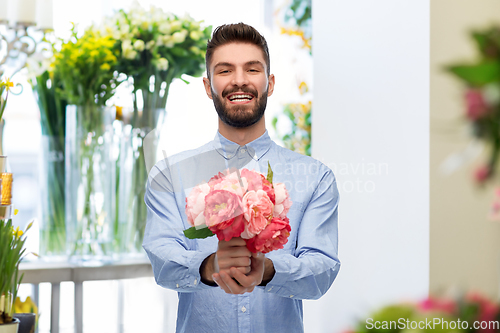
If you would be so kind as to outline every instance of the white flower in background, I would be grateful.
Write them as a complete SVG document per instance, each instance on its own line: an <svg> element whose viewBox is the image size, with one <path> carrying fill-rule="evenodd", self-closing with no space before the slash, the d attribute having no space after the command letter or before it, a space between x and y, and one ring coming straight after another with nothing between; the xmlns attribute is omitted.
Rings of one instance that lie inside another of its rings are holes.
<svg viewBox="0 0 500 333"><path fill-rule="evenodd" d="M165 35L160 37L162 41L162 45L164 45L169 48L173 47L175 44L174 39L173 41L173 36Z"/></svg>
<svg viewBox="0 0 500 333"><path fill-rule="evenodd" d="M181 30L183 31L176 32L172 35L172 39L174 43L179 44L185 41L188 32L186 31L188 30Z"/></svg>
<svg viewBox="0 0 500 333"><path fill-rule="evenodd" d="M139 51L143 51L145 47L145 45L144 41L139 39L134 42L134 46L133 44L135 50Z"/></svg>
<svg viewBox="0 0 500 333"><path fill-rule="evenodd" d="M192 53L196 55L200 54L200 49L198 47L194 46L190 47L189 49Z"/></svg>
<svg viewBox="0 0 500 333"><path fill-rule="evenodd" d="M178 20L176 20L171 22L171 30L174 31L180 30L182 27L182 22Z"/></svg>
<svg viewBox="0 0 500 333"><path fill-rule="evenodd" d="M137 52L134 50L130 40L126 40L122 42L122 53L124 58L129 59L133 59L137 56Z"/></svg>
<svg viewBox="0 0 500 333"><path fill-rule="evenodd" d="M161 33L164 34L168 34L172 31L171 26L168 22L164 22L160 24L158 28Z"/></svg>
<svg viewBox="0 0 500 333"><path fill-rule="evenodd" d="M198 41L199 39L203 37L203 33L202 32L198 30L195 30L190 32L190 38L194 40L194 41Z"/></svg>
<svg viewBox="0 0 500 333"><path fill-rule="evenodd" d="M156 64L156 68L159 70L164 71L168 69L169 64L167 59L165 58L161 58L157 60Z"/></svg>
<svg viewBox="0 0 500 333"><path fill-rule="evenodd" d="M147 42L145 46L146 49L148 50L152 48L155 44L155 42L156 41L152 40L148 42Z"/></svg>
<svg viewBox="0 0 500 333"><path fill-rule="evenodd" d="M194 20L191 24L191 29L198 30L200 29L200 23L204 21L197 22L195 21Z"/></svg>

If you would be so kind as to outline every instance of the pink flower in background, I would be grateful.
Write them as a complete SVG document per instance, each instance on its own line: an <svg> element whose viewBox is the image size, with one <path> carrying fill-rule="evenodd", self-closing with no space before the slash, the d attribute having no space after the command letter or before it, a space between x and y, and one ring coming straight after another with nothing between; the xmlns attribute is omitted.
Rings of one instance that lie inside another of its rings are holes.
<svg viewBox="0 0 500 333"><path fill-rule="evenodd" d="M285 186L283 183L274 184L274 190L276 198L275 201L274 216L279 218L283 220L287 215L292 204Z"/></svg>
<svg viewBox="0 0 500 333"><path fill-rule="evenodd" d="M474 303L478 305L479 309L478 318L477 316L477 321L489 322L495 320L500 310L498 305L493 302L489 299L476 292L471 292L466 295L465 298L467 302ZM492 328L488 329L483 329L482 332L497 332Z"/></svg>
<svg viewBox="0 0 500 333"><path fill-rule="evenodd" d="M273 218L270 224L261 232L257 235L252 238L246 240L247 247L251 252L256 253L258 252L267 253L271 251L283 248L284 244L286 244L291 231L291 228L289 224L288 218L281 220L277 218Z"/></svg>
<svg viewBox="0 0 500 333"><path fill-rule="evenodd" d="M488 113L488 107L485 101L481 90L477 89L470 89L466 92L465 96L467 108L467 117L471 120L476 120L482 117Z"/></svg>
<svg viewBox="0 0 500 333"><path fill-rule="evenodd" d="M210 191L210 186L205 183L199 185L194 188L186 199L186 206L185 210L187 217L188 221L191 226L199 226L205 224L204 212L205 208L205 197Z"/></svg>
<svg viewBox="0 0 500 333"><path fill-rule="evenodd" d="M418 304L418 308L423 311L438 311L443 312L449 314L453 314L457 309L457 305L455 301L448 299L441 299L432 297L428 297L428 298L424 300Z"/></svg>
<svg viewBox="0 0 500 333"><path fill-rule="evenodd" d="M481 184L483 183L489 178L491 174L491 170L489 167L489 166L484 165L477 168L474 173L474 178L477 183Z"/></svg>
<svg viewBox="0 0 500 333"><path fill-rule="evenodd" d="M273 204L264 190L259 190L255 191L249 191L244 196L242 202L244 213L244 217L247 222L246 225L245 230L241 237L247 239L252 237L264 230L272 217L272 213L274 208Z"/></svg>

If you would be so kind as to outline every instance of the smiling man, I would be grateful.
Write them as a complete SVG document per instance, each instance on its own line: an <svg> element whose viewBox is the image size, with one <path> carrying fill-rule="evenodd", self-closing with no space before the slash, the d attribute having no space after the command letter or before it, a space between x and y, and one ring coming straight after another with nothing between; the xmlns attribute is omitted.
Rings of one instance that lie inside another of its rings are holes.
<svg viewBox="0 0 500 333"><path fill-rule="evenodd" d="M157 283L161 286L179 291L177 332L303 332L302 299L318 299L329 289L339 271L337 223L339 198L335 177L330 169L315 159L295 153L275 144L267 133L264 116L268 97L274 93L275 78L270 72L269 51L264 37L251 26L241 23L219 26L206 46L207 77L203 80L206 93L213 102L219 117L217 133L214 140L199 148L175 155L156 164L148 178L145 200L148 210L148 221L143 245L151 261ZM227 169L247 169L265 173L268 163L274 168L274 182L284 182L293 203L288 214L292 232L283 249L265 254L252 254L246 247L241 237L219 242L216 237L193 240L185 238L182 231L190 227L185 212L186 198L194 186Z"/></svg>

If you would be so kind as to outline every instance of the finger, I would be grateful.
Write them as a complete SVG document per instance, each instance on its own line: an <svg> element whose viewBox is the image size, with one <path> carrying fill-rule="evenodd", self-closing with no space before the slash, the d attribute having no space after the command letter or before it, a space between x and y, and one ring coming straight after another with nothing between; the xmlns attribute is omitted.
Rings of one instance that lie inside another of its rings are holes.
<svg viewBox="0 0 500 333"><path fill-rule="evenodd" d="M226 285L232 294L242 294L245 292L245 288L237 285L236 281L234 281L230 275L225 272L221 272L220 275L222 279L222 280ZM236 270L234 270L238 272L240 271Z"/></svg>
<svg viewBox="0 0 500 333"><path fill-rule="evenodd" d="M219 270L228 269L232 267L243 267L248 266L250 267L252 263L251 259L248 257L239 257L237 258L221 258L218 260L218 264Z"/></svg>
<svg viewBox="0 0 500 333"><path fill-rule="evenodd" d="M262 273L257 273L253 271L252 271L247 275L243 274L238 270L233 268L230 270L233 277L234 278L239 282L242 287L249 289L254 287L262 282Z"/></svg>
<svg viewBox="0 0 500 333"><path fill-rule="evenodd" d="M213 279L219 287L225 291L225 292L230 294L231 292L230 290L221 278L219 273L214 273L212 276Z"/></svg>
<svg viewBox="0 0 500 333"><path fill-rule="evenodd" d="M250 273L251 269L251 267L249 266L246 266L242 267L234 267L241 272L246 275L246 274Z"/></svg>

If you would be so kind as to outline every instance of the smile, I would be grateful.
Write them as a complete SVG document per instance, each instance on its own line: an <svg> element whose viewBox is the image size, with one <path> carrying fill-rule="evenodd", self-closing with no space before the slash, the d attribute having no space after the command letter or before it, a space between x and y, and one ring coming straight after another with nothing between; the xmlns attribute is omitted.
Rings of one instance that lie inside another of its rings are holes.
<svg viewBox="0 0 500 333"><path fill-rule="evenodd" d="M238 93L240 94L232 94L227 97L231 103L236 104L243 104L248 103L253 100L254 96L250 94Z"/></svg>

